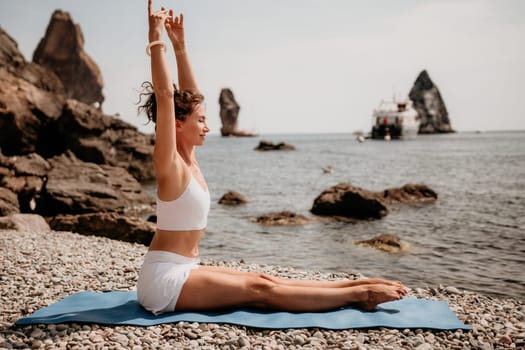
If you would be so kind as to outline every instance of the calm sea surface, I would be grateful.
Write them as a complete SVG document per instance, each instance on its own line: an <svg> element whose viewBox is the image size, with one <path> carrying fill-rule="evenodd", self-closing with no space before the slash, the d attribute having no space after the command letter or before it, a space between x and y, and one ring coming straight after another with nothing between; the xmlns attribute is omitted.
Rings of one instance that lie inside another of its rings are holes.
<svg viewBox="0 0 525 350"><path fill-rule="evenodd" d="M493 132L422 136L414 140L385 142L368 140L359 144L351 134L305 135L269 135L258 138L224 138L209 136L205 146L198 149L198 159L212 194L212 206L206 235L201 244L200 255L220 259L243 259L249 263L265 263L311 270L360 272L366 276L397 279L412 287L451 285L491 295L525 298L525 132ZM310 209L314 200L323 190L340 182L348 182L369 190L377 191L410 183L425 183L438 193L438 201L429 205L392 207L389 215L379 220L354 223L316 223L295 227L263 226L250 222L249 218L275 211L288 210L311 217ZM395 234L411 245L408 252L396 255L354 245L353 240L368 239L384 233ZM253 150L261 139L277 142L284 141L297 147L297 151L279 152L258 152ZM216 204L221 196L231 189L245 195L251 202L242 206L232 207ZM324 174L322 168L328 165L335 167L331 174Z"/></svg>

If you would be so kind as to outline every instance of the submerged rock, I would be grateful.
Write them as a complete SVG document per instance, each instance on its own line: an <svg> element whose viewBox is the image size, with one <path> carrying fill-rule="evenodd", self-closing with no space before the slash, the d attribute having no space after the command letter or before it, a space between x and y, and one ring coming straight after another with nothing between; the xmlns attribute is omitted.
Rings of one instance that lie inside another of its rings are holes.
<svg viewBox="0 0 525 350"><path fill-rule="evenodd" d="M264 140L261 140L255 150L260 151L264 151L285 150L296 150L295 146L282 142L274 144L273 142Z"/></svg>
<svg viewBox="0 0 525 350"><path fill-rule="evenodd" d="M288 211L283 211L277 212L270 213L257 217L253 221L259 224L266 225L303 225L309 223L309 220L305 216Z"/></svg>
<svg viewBox="0 0 525 350"><path fill-rule="evenodd" d="M380 200L385 204L412 204L433 202L437 200L438 196L436 192L426 185L422 184L407 184L399 188L394 188L386 189L382 192L383 194ZM377 194L381 194L380 192Z"/></svg>
<svg viewBox="0 0 525 350"><path fill-rule="evenodd" d="M408 250L409 245L401 240L398 236L390 234L384 234L368 240L354 240L353 243L357 245L366 247L370 247L385 251L391 253L398 253L403 252Z"/></svg>

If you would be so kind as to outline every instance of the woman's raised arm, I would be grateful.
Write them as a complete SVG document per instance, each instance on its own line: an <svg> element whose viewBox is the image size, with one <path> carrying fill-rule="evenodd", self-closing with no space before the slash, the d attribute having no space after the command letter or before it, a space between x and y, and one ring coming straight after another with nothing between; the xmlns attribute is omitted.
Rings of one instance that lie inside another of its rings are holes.
<svg viewBox="0 0 525 350"><path fill-rule="evenodd" d="M179 88L182 90L191 90L199 92L198 87L185 46L184 25L184 17L182 13L178 16L174 17L171 9L169 15L166 21L166 29L174 50L176 58L179 84Z"/></svg>
<svg viewBox="0 0 525 350"><path fill-rule="evenodd" d="M158 11L152 11L152 0L148 0L149 39L148 52L151 56L151 68L153 88L155 93L156 111L156 139L154 151L154 163L158 180L174 168L177 151L176 144L176 138L174 96L174 89L171 76L165 54L166 47L162 39L163 28L168 17L168 11L163 7Z"/></svg>

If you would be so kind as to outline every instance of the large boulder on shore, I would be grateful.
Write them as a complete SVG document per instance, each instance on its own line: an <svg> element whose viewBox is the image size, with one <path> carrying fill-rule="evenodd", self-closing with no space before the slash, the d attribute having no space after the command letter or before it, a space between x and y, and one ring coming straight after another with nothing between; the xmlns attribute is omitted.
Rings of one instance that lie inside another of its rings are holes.
<svg viewBox="0 0 525 350"><path fill-rule="evenodd" d="M386 205L397 204L407 204L411 205L415 204L432 202L437 199L437 195L432 189L425 185L421 184L407 184L400 188L391 188L378 192L374 192L346 183L341 183L323 191L314 201L311 211L314 214L324 216L345 217L349 218L362 219L373 218L378 219L390 213Z"/></svg>
<svg viewBox="0 0 525 350"><path fill-rule="evenodd" d="M445 133L454 132L451 125L446 106L437 87L430 78L426 70L423 70L419 75L409 93L409 98L414 102L414 107L418 113L420 118L419 134Z"/></svg>
<svg viewBox="0 0 525 350"><path fill-rule="evenodd" d="M66 90L66 96L88 104L95 104L100 107L105 98L102 93L103 83L103 79L100 70L97 65L84 50L84 38L80 26L74 23L69 13L57 9L52 15L44 36L39 43L33 55L33 62L46 67L55 72L62 82Z"/></svg>
<svg viewBox="0 0 525 350"><path fill-rule="evenodd" d="M132 206L145 204L154 205L154 198L143 190L141 185L127 172L123 168L84 162L77 159L71 152L48 160L52 168L47 175L47 181L37 202L36 212L45 216L55 216L61 214L78 214L100 212L123 212Z"/></svg>
<svg viewBox="0 0 525 350"><path fill-rule="evenodd" d="M94 213L75 215L60 215L56 216L50 220L49 224L52 229L58 231L69 231L89 235L96 235L118 240L149 245L155 232L156 225L143 219L135 217L130 217L118 213L113 212L109 213Z"/></svg>
<svg viewBox="0 0 525 350"><path fill-rule="evenodd" d="M6 188L0 187L0 216L6 216L12 214L19 213L19 205L17 195L12 191Z"/></svg>
<svg viewBox="0 0 525 350"><path fill-rule="evenodd" d="M16 213L8 216L4 216L0 217L0 229L8 230L25 231L39 232L41 233L50 231L50 228L48 224L42 216L34 214L22 214Z"/></svg>
<svg viewBox="0 0 525 350"><path fill-rule="evenodd" d="M154 136L141 133L133 126L119 119L103 114L97 109L75 100L67 100L61 117L57 122L56 130L60 134L60 138L63 143L62 150L70 149L77 157L83 161L122 167L140 181L154 179L153 156Z"/></svg>
<svg viewBox="0 0 525 350"><path fill-rule="evenodd" d="M0 209L0 214L5 212L5 205L6 201L12 205L16 205L16 212L32 212L36 204L36 199L40 194L48 172L51 168L48 162L39 155L35 153L23 156L6 157L0 152L0 190L5 194L0 197L6 197L0 202L4 202L0 207L4 207L4 210ZM16 201L12 200L16 197Z"/></svg>

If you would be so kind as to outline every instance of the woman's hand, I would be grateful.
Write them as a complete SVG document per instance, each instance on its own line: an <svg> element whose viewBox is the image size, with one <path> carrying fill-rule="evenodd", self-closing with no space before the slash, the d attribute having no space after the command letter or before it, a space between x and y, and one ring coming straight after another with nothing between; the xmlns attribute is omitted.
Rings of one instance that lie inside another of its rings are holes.
<svg viewBox="0 0 525 350"><path fill-rule="evenodd" d="M184 33L184 18L182 12L179 16L173 17L173 10L170 9L168 17L165 23L166 31L171 42L175 50L182 50L185 48Z"/></svg>
<svg viewBox="0 0 525 350"><path fill-rule="evenodd" d="M148 11L149 33L149 42L157 41L162 39L162 31L168 17L168 12L163 6L160 11L153 12L152 7L152 0L148 0Z"/></svg>

